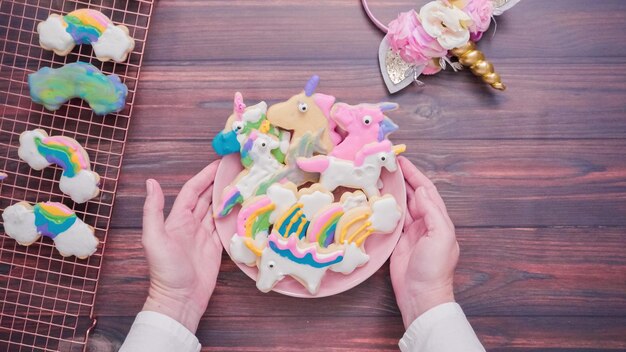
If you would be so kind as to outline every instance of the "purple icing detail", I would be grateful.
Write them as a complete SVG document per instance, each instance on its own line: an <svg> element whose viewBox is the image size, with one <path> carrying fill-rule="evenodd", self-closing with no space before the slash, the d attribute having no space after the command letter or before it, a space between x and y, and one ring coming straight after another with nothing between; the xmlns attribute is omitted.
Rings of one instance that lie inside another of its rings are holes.
<svg viewBox="0 0 626 352"><path fill-rule="evenodd" d="M320 79L318 75L313 75L306 84L304 89L305 93L306 96L309 97L313 94L318 84Z"/></svg>

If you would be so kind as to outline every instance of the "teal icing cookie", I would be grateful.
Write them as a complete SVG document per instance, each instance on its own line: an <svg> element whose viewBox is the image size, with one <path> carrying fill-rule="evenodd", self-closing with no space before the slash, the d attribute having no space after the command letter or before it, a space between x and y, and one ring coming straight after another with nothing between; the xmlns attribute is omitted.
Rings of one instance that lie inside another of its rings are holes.
<svg viewBox="0 0 626 352"><path fill-rule="evenodd" d="M71 98L78 97L87 101L89 105L98 116L121 111L124 108L128 91L127 87L123 84L118 76L114 74L107 76L91 64L80 62L75 62L56 69L45 67L34 73L29 74L28 81L32 100L36 103L44 105L46 109L53 111L58 109Z"/></svg>

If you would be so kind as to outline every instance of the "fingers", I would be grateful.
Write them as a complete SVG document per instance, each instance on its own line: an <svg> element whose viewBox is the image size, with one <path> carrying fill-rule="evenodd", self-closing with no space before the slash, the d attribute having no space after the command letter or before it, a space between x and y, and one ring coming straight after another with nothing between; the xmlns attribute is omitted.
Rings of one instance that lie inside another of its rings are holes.
<svg viewBox="0 0 626 352"><path fill-rule="evenodd" d="M143 231L142 240L146 241L147 239L160 237L165 234L163 209L164 205L164 196L161 188L158 182L152 179L146 181L147 196L145 200L143 212Z"/></svg>
<svg viewBox="0 0 626 352"><path fill-rule="evenodd" d="M405 157L402 156L398 158L400 166L402 170L404 177L407 181L407 185L411 187L416 190L420 187L425 187L427 190L427 192L431 197L444 212L447 212L446 207L444 202L432 181L425 176L421 171L419 171L411 161Z"/></svg>
<svg viewBox="0 0 626 352"><path fill-rule="evenodd" d="M210 240L212 241L215 246L219 247L220 252L221 251L222 245L218 234L215 228L215 219L212 213L212 207L209 207L202 221L201 225L206 231Z"/></svg>
<svg viewBox="0 0 626 352"><path fill-rule="evenodd" d="M176 199L172 208L172 213L175 214L185 211L192 211L196 205L199 197L207 188L213 184L219 163L219 161L214 161L193 177L188 181L184 185Z"/></svg>
<svg viewBox="0 0 626 352"><path fill-rule="evenodd" d="M201 220L205 217L212 203L213 195L213 185L210 185L199 197L197 203L193 210L193 215L196 219Z"/></svg>
<svg viewBox="0 0 626 352"><path fill-rule="evenodd" d="M415 198L413 198L410 206L415 212L415 216L423 219L426 228L429 236L441 233L448 233L453 231L446 217L443 212L433 200L428 195L426 188L421 187L416 190Z"/></svg>

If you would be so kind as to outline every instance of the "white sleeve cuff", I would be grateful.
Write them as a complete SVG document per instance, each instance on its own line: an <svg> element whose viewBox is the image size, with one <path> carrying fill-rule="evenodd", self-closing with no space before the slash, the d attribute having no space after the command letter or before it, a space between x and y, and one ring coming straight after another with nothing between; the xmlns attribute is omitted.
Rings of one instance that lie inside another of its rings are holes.
<svg viewBox="0 0 626 352"><path fill-rule="evenodd" d="M201 348L198 338L184 326L177 321L163 314L151 311L142 311L137 316L119 352L168 352L172 351L183 352L199 352Z"/></svg>
<svg viewBox="0 0 626 352"><path fill-rule="evenodd" d="M471 352L485 352L484 348L478 339L461 308L458 304L454 302L442 304L430 309L417 318L409 327L402 338L399 342L399 347L402 352L412 352L416 351L425 352L454 352L458 351Z"/></svg>

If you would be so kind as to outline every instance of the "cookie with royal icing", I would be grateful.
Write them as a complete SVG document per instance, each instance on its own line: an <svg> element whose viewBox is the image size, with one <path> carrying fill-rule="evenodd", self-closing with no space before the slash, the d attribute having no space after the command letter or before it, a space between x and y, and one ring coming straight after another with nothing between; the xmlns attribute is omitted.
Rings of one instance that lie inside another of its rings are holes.
<svg viewBox="0 0 626 352"><path fill-rule="evenodd" d="M77 203L83 203L99 195L99 186L100 176L92 171L88 154L80 144L72 138L61 136L49 136L44 130L36 129L23 132L19 137L20 145L17 153L21 159L28 163L30 167L36 170L40 170L54 164L63 169L59 184L59 189Z"/></svg>
<svg viewBox="0 0 626 352"><path fill-rule="evenodd" d="M53 50L57 55L65 56L71 52L75 45L88 44L92 46L97 58L101 61L109 61L122 62L126 60L129 53L134 49L135 43L126 26L122 25L116 25L106 16L97 10L89 9L78 9L63 16L56 14L52 14L44 21L37 24L37 31L39 35L40 46L47 50Z"/></svg>
<svg viewBox="0 0 626 352"><path fill-rule="evenodd" d="M357 189L362 189L368 197L376 196L380 195L379 189L383 187L380 178L380 174L383 167L391 172L397 171L397 163L396 156L405 151L406 147L404 144L393 146L389 140L385 140L381 142L376 142L368 144L358 151L354 160L345 160L330 156L324 155L320 155L309 158L299 158L297 161L298 166L305 171L320 173L320 183L331 192L340 186Z"/></svg>
<svg viewBox="0 0 626 352"><path fill-rule="evenodd" d="M79 97L87 102L96 115L104 115L118 112L125 108L128 89L116 74L105 75L97 68L91 64L79 61L67 64L59 68L44 67L34 73L28 75L29 94L34 103L41 104L50 111L56 111L63 104L72 98Z"/></svg>
<svg viewBox="0 0 626 352"><path fill-rule="evenodd" d="M26 202L20 202L6 208L2 214L6 234L22 245L29 246L43 236L52 238L56 248L62 256L74 256L83 259L91 255L96 251L99 241L94 234L94 229L79 219L73 211L61 203L51 202L44 202L38 203L33 206Z"/></svg>

